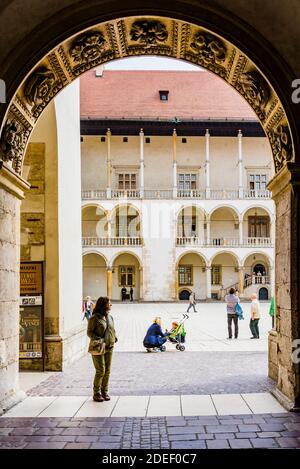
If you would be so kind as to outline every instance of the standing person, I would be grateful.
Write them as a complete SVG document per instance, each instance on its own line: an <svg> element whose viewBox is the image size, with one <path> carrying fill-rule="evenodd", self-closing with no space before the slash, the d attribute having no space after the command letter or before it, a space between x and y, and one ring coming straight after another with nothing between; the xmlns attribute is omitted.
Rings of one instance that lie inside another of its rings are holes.
<svg viewBox="0 0 300 469"><path fill-rule="evenodd" d="M130 300L132 303L133 299L133 288L131 285L130 290Z"/></svg>
<svg viewBox="0 0 300 469"><path fill-rule="evenodd" d="M124 285L121 290L121 293L122 301L126 301L127 291L126 287Z"/></svg>
<svg viewBox="0 0 300 469"><path fill-rule="evenodd" d="M109 401L110 397L108 393L108 385L114 346L117 341L113 318L110 314L110 311L112 306L108 297L100 297L97 301L94 309L93 314L88 323L87 335L91 339L96 340L103 339L105 346L104 352L100 355L92 355L93 363L96 371L93 384L93 400L97 402Z"/></svg>
<svg viewBox="0 0 300 469"><path fill-rule="evenodd" d="M195 308L196 303L195 299L195 295L192 291L189 297L189 305L187 311L188 313L191 307L193 307L195 313L196 312L197 312Z"/></svg>
<svg viewBox="0 0 300 469"><path fill-rule="evenodd" d="M88 295L83 303L83 320L86 318L88 322L92 314L93 310L95 305L91 299L90 295L89 297Z"/></svg>
<svg viewBox="0 0 300 469"><path fill-rule="evenodd" d="M232 288L229 290L229 294L225 296L225 301L227 305L227 313L228 335L228 339L232 339L232 320L234 323L234 336L236 340L238 337L238 316L235 311L235 307L237 303L240 303L239 297L235 295L235 290L236 289Z"/></svg>
<svg viewBox="0 0 300 469"><path fill-rule="evenodd" d="M252 335L251 339L259 339L259 330L258 325L260 317L260 305L256 295L255 293L251 295L251 300L252 300L250 312L251 316L250 321L250 328Z"/></svg>

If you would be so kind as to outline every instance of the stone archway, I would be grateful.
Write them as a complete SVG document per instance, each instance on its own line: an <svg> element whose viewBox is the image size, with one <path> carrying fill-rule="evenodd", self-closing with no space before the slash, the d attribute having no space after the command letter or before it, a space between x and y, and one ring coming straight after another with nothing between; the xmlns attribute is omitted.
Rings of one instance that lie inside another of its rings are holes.
<svg viewBox="0 0 300 469"><path fill-rule="evenodd" d="M274 349L278 372L278 396L289 399L288 406L300 406L299 364L291 363L292 340L299 337L299 262L291 263L291 257L299 259L298 234L300 168L294 164L296 151L293 142L300 141L295 122L287 117L294 116L286 99L283 104L281 97L286 96L277 81L262 60L258 60L259 66L256 65L254 47L245 47L246 53L234 44L240 44L240 40L234 41L234 35L229 34L228 16L226 22L227 35L223 36L220 24L214 28L206 14L203 27L198 20L192 21L184 9L173 15L169 7L157 16L147 6L140 9L143 17L118 15L114 9L106 11L106 19L96 26L91 19L78 25L76 31L60 35L65 41L61 42L53 37L48 46L44 45L37 52L38 61L32 56L28 62L30 68L16 76L8 88L8 95L11 99L1 124L0 155L1 159L0 190L3 224L7 226L8 218L15 226L19 217L20 201L28 184L20 177L26 148L31 134L43 110L59 91L84 72L102 63L118 58L139 55L158 55L178 58L200 65L223 79L246 99L257 115L270 142L273 154L276 175L269 187L276 203L277 217L276 262L282 267L276 271L277 299L277 327ZM8 241L3 238L5 242L10 244L13 252L11 257L4 256L5 244L1 246L1 259L5 259L1 273L4 283L12 284L10 306L11 314L17 314L18 280L17 255L18 235L16 230ZM5 362L3 366L11 369L0 400L5 402L15 391L14 362L12 366ZM4 330L3 337L12 349L16 348L17 332L11 340ZM278 65L276 56L271 55L269 62L276 70L285 68ZM124 19L107 20L118 16ZM182 19L171 19L176 16ZM268 50L264 42L263 47ZM77 34L80 29L84 31Z"/></svg>

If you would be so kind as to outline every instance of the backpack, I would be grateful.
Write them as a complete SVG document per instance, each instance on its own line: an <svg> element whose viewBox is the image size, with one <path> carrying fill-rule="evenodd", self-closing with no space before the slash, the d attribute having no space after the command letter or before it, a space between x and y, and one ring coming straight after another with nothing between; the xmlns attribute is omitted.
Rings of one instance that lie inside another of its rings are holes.
<svg viewBox="0 0 300 469"><path fill-rule="evenodd" d="M236 303L235 310L235 312L240 320L243 319L244 319L243 314L243 310L240 304L241 303Z"/></svg>

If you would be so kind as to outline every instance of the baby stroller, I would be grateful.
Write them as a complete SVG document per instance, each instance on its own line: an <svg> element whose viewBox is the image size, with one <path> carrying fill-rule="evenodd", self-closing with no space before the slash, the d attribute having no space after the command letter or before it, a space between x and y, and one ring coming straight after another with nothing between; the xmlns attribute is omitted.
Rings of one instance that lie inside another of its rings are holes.
<svg viewBox="0 0 300 469"><path fill-rule="evenodd" d="M186 333L184 327L184 322L189 318L188 314L184 313L183 315L183 319L178 323L177 327L171 329L170 333L168 337L168 341L174 344L176 344L176 349L180 351L185 351L185 345L182 344L185 342L185 337Z"/></svg>

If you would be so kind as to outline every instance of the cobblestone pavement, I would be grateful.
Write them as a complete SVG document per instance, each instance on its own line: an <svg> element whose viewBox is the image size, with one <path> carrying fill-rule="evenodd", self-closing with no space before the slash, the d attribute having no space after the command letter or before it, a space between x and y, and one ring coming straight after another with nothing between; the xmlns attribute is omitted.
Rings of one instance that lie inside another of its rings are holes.
<svg viewBox="0 0 300 469"><path fill-rule="evenodd" d="M110 394L115 395L159 395L182 394L210 394L264 392L271 390L274 386L274 382L267 377L267 356L265 352L179 352L161 353L132 352L132 353L118 352L114 353L110 382ZM90 395L94 372L91 357L87 355L60 373L53 374L37 386L26 392L29 396Z"/></svg>
<svg viewBox="0 0 300 469"><path fill-rule="evenodd" d="M300 448L300 414L286 413L284 414L272 414L228 416L194 417L120 418L87 418L83 419L41 418L36 419L20 418L0 418L0 448L51 449L132 449L136 448L153 449L180 449L273 448Z"/></svg>

